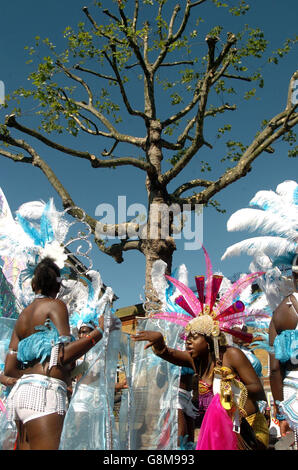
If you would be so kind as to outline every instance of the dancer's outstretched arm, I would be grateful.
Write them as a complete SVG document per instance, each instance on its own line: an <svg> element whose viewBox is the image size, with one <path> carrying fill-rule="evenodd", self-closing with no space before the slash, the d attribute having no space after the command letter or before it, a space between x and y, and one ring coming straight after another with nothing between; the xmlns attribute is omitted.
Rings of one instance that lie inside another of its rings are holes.
<svg viewBox="0 0 298 470"><path fill-rule="evenodd" d="M152 347L154 353L163 359L173 364L180 366L194 368L194 364L193 360L190 355L187 351L182 351L170 348L166 345L164 339L163 335L159 332L153 331L141 331L136 334L131 336L133 341L149 341L149 342L144 349Z"/></svg>

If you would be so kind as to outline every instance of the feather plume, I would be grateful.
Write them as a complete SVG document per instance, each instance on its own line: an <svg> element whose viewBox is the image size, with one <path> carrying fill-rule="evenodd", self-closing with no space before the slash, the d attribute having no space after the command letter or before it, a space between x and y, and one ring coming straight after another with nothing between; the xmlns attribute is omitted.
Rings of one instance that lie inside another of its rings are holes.
<svg viewBox="0 0 298 470"><path fill-rule="evenodd" d="M94 270L91 270L86 273L91 279L92 295L90 291L88 298L89 296L89 300L94 300L95 302L98 301L98 300L103 284L100 273L99 272Z"/></svg>
<svg viewBox="0 0 298 470"><path fill-rule="evenodd" d="M185 327L188 323L190 319L191 318L187 315L181 314L172 315L174 314L171 312L161 312L163 313L158 313L153 315L152 318L161 319L167 320L168 321L179 325Z"/></svg>
<svg viewBox="0 0 298 470"><path fill-rule="evenodd" d="M258 191L249 203L249 206L265 210L270 210L277 213L284 208L284 204L281 197L273 191L271 190L269 191L263 190L259 191Z"/></svg>
<svg viewBox="0 0 298 470"><path fill-rule="evenodd" d="M8 221L13 221L13 217L9 206L5 196L1 188L0 189L0 220L3 219L10 220Z"/></svg>
<svg viewBox="0 0 298 470"><path fill-rule="evenodd" d="M40 219L44 210L47 204L43 201L30 201L32 202L25 203L20 206L16 212L16 214L22 215L20 216L29 220L36 220Z"/></svg>
<svg viewBox="0 0 298 470"><path fill-rule="evenodd" d="M166 307L167 309L170 305L174 310L179 310L179 306L175 303L175 299L180 295L180 292L171 284L169 284L168 291L167 290L168 294L166 301L167 303ZM185 265L186 264L183 264L179 266L178 271L178 280L185 285L188 286L188 271Z"/></svg>
<svg viewBox="0 0 298 470"><path fill-rule="evenodd" d="M216 311L221 311L227 308L239 295L247 286L251 284L260 276L264 274L264 272L257 272L255 273L247 274L240 278L239 280L232 284L231 288L223 295L216 306Z"/></svg>
<svg viewBox="0 0 298 470"><path fill-rule="evenodd" d="M163 261L162 260L158 260L153 263L151 273L152 284L154 289L155 290L157 295L163 306L167 305L166 304L166 298L165 293L168 286L168 284L165 278L165 273L167 268L167 264Z"/></svg>
<svg viewBox="0 0 298 470"><path fill-rule="evenodd" d="M244 208L246 209L241 209L234 213L229 219L227 223L227 230L232 231L243 230L254 231L258 230L262 233L269 235L275 234L281 236L287 236L287 238L294 239L297 237L298 220L298 212L292 214L293 220L290 219L290 213L287 214L287 220L281 217L280 213L276 214L270 211L266 211L250 208Z"/></svg>
<svg viewBox="0 0 298 470"><path fill-rule="evenodd" d="M213 270L210 258L204 246L202 245L203 252L204 252L206 268L206 296L205 303L210 306L211 302L212 290L212 278Z"/></svg>
<svg viewBox="0 0 298 470"><path fill-rule="evenodd" d="M22 227L24 231L33 241L35 246L43 246L43 241L40 234L36 228L26 219L24 218L19 214L17 214L17 219L19 223Z"/></svg>
<svg viewBox="0 0 298 470"><path fill-rule="evenodd" d="M178 273L178 280L185 285L188 286L188 271L185 264L183 264L179 266Z"/></svg>
<svg viewBox="0 0 298 470"><path fill-rule="evenodd" d="M48 216L50 206L49 202L45 207L40 219L40 228L41 238L44 242L44 244L48 242L52 242L54 239L54 234L52 226L50 220Z"/></svg>
<svg viewBox="0 0 298 470"><path fill-rule="evenodd" d="M263 236L261 237L256 237L247 239L232 245L228 247L221 259L224 260L232 256L238 256L242 254L253 256L259 252L265 254L270 257L276 257L293 252L293 257L296 249L296 244L293 242L281 237Z"/></svg>
<svg viewBox="0 0 298 470"><path fill-rule="evenodd" d="M187 287L177 280L169 276L165 276L174 286L178 288L185 300L189 306L191 311L192 311L194 316L198 315L201 311L201 306L197 298L190 288Z"/></svg>
<svg viewBox="0 0 298 470"><path fill-rule="evenodd" d="M65 242L65 240L70 228L75 222L69 222L66 217L64 212L61 212L56 209L53 199L51 197L50 201L49 218L51 222L56 240L61 244Z"/></svg>
<svg viewBox="0 0 298 470"><path fill-rule="evenodd" d="M239 314L235 314L229 317L224 318L221 323L223 325L226 327L230 327L235 324L240 320L241 320L246 324L250 321L254 321L257 319L263 320L266 319L270 319L271 317L266 315L262 312L258 314L257 313L253 314L250 313L252 312L240 312Z"/></svg>
<svg viewBox="0 0 298 470"><path fill-rule="evenodd" d="M290 180L286 180L278 185L276 189L276 193L283 197L285 201L289 202L290 203L295 203L296 198L297 194L297 189L298 185L296 181Z"/></svg>
<svg viewBox="0 0 298 470"><path fill-rule="evenodd" d="M225 327L221 330L244 341L248 343L252 342L253 336L251 333L239 332L229 328Z"/></svg>

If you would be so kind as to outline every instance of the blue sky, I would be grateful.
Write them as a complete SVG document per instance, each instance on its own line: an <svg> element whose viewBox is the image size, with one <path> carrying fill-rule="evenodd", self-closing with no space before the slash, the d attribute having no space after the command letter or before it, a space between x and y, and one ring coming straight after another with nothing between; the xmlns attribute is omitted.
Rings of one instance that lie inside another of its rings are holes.
<svg viewBox="0 0 298 470"><path fill-rule="evenodd" d="M25 63L28 57L23 47L34 44L34 36L49 37L58 47L62 46L61 37L65 27L70 25L75 27L78 22L86 20L80 9L86 4L93 11L93 1L68 0L60 1L16 0L12 2L2 2L1 9L0 49L0 78L5 84L6 92L10 93L19 86L27 86L27 76L31 67ZM247 205L249 201L259 189L276 189L277 184L287 179L297 179L298 160L287 157L288 145L280 142L274 145L275 154L264 153L257 159L248 175L219 193L216 198L227 211L222 215L211 208L206 208L203 213L204 233L204 244L210 254L214 269L221 271L228 276L248 270L249 259L245 256L220 262L220 258L229 245L244 238L248 234L227 232L226 223L230 214ZM54 151L38 143L36 147L44 159L50 163L76 203L93 216L99 203L116 204L118 196L127 196L127 205L135 203L146 204L144 177L138 168L121 167L116 170L100 169L91 169L88 163ZM286 102L289 79L298 68L298 46L276 66L267 64L265 58L252 67L254 71L260 65L265 79L265 87L257 92L258 98L245 102L237 95L235 99L240 109L236 118L229 115L217 123L231 122L233 126L233 137L248 144L256 133L262 120L274 116L284 108ZM201 29L225 23L226 31L240 28L239 23L262 28L269 43L268 52L280 48L286 38L296 36L298 6L296 0L256 0L251 2L251 8L248 14L232 22L222 9L216 9L204 4L198 15L206 19ZM94 248L92 253L93 267L100 271L105 284L112 286L119 299L115 305L116 308L140 302L140 297L143 293L145 261L143 256L137 252L124 253L125 262L120 265ZM25 201L54 197L57 207L61 208L60 200L41 172L26 164L17 164L0 156L0 184L13 212ZM173 268L185 263L189 271L190 285L194 276L205 272L202 250L187 252L181 239L174 255ZM183 171L176 183L171 185L170 190L198 175L198 162L195 158L189 167ZM75 139L59 136L59 142L85 149L87 144L83 135ZM33 120L36 109L25 102L22 124L29 125ZM206 132L206 139L214 143L215 124L211 123ZM97 141L86 149L99 153L106 145ZM215 151L219 156L223 153L225 137L216 143ZM216 165L213 173L205 175L208 180L218 176L223 169ZM198 160L210 158L210 150L206 148ZM0 109L0 120L8 112ZM143 130L136 127L137 132L144 136ZM199 35L198 46L203 44ZM123 126L134 124L124 122Z"/></svg>

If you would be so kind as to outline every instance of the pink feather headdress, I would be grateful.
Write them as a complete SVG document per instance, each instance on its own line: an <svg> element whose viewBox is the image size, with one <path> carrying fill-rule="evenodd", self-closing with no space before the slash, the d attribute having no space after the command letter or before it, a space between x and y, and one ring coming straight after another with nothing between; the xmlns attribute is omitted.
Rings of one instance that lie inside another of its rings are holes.
<svg viewBox="0 0 298 470"><path fill-rule="evenodd" d="M238 323L242 318L247 320L252 316L250 312L246 313L244 303L237 299L240 293L251 284L260 276L265 272L257 272L246 274L228 288L218 301L217 298L223 277L222 275L213 274L212 264L206 249L202 246L205 258L207 279L205 284L205 276L196 276L195 280L198 294L198 298L191 289L173 277L165 275L167 279L180 291L181 295L176 298L175 302L186 311L188 315L182 313L164 312L153 315L154 318L163 318L185 327L186 334L193 333L197 333L213 337L215 344L215 351L218 352L218 342L221 332L225 332L241 339L247 342L251 342L253 338L252 334L234 330L233 326ZM257 316L264 316L264 313L253 314L254 319Z"/></svg>

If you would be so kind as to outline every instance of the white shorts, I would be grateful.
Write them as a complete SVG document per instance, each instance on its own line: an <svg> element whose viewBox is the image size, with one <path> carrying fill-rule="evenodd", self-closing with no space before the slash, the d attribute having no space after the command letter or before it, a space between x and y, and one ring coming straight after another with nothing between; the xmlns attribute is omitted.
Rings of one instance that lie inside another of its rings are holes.
<svg viewBox="0 0 298 470"><path fill-rule="evenodd" d="M22 376L15 385L8 396L7 407L10 418L15 420L19 420L24 424L31 420L45 416L53 413L57 413L61 415L65 415L67 408L67 385L61 380L37 374L30 374Z"/></svg>

